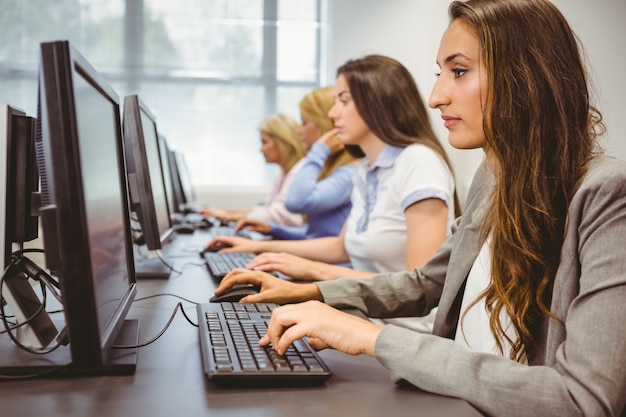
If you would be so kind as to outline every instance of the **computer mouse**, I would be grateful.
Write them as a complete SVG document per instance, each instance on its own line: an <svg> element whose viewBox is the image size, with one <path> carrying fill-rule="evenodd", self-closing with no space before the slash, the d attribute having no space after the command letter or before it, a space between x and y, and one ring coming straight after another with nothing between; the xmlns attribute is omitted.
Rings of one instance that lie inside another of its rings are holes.
<svg viewBox="0 0 626 417"><path fill-rule="evenodd" d="M224 243L216 243L204 249L204 252L217 252L221 250L222 249L231 247L233 245L231 245Z"/></svg>
<svg viewBox="0 0 626 417"><path fill-rule="evenodd" d="M215 295L208 300L211 302L237 302L245 296L255 294L260 291L260 287L256 285L250 284L242 284L240 285L236 285L229 289L225 292L219 295Z"/></svg>
<svg viewBox="0 0 626 417"><path fill-rule="evenodd" d="M203 218L196 223L196 227L203 230L207 230L213 227L214 225L215 224L208 219L207 218Z"/></svg>
<svg viewBox="0 0 626 417"><path fill-rule="evenodd" d="M177 224L173 226L173 228L177 233L184 234L190 234L194 233L195 228L192 224L186 223L180 223L182 224Z"/></svg>

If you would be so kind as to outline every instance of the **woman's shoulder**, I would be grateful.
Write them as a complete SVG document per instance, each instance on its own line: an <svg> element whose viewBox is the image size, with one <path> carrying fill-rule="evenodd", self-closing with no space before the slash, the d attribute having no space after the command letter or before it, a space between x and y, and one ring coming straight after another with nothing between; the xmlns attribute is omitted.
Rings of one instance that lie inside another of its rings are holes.
<svg viewBox="0 0 626 417"><path fill-rule="evenodd" d="M411 144L403 149L401 153L398 156L395 163L401 170L409 169L421 171L428 170L444 171L448 172L450 170L443 157L433 149L423 144Z"/></svg>
<svg viewBox="0 0 626 417"><path fill-rule="evenodd" d="M600 187L626 189L626 161L615 157L602 154L594 158L591 162L581 184L581 189L596 188Z"/></svg>
<svg viewBox="0 0 626 417"><path fill-rule="evenodd" d="M418 143L413 143L403 148L403 150L401 154L425 154L423 155L432 154L437 154L433 149L424 144Z"/></svg>
<svg viewBox="0 0 626 417"><path fill-rule="evenodd" d="M605 207L616 205L621 206L626 198L626 161L615 157L602 155L595 158L590 162L589 167L578 188L572 200L572 205L583 207Z"/></svg>

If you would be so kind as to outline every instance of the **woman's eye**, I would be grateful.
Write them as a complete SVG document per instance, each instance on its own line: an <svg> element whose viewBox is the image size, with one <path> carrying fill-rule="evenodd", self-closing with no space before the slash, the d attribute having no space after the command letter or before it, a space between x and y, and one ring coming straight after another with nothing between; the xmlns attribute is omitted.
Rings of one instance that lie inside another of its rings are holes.
<svg viewBox="0 0 626 417"><path fill-rule="evenodd" d="M468 71L465 69L453 68L452 71L455 75L457 78L462 76Z"/></svg>

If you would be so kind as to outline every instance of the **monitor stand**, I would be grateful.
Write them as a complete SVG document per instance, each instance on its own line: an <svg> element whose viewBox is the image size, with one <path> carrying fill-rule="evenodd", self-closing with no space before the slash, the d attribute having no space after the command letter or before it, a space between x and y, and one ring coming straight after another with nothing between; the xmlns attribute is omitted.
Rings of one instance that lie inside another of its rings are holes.
<svg viewBox="0 0 626 417"><path fill-rule="evenodd" d="M165 261L156 257L146 257L151 253L142 254L138 249L135 245L134 255L135 275L137 279L151 279L168 279L172 271L170 266L166 265Z"/></svg>
<svg viewBox="0 0 626 417"><path fill-rule="evenodd" d="M171 271L160 259L150 259L138 257L135 257L135 274L137 279L147 279L152 278L165 279L169 278Z"/></svg>
<svg viewBox="0 0 626 417"><path fill-rule="evenodd" d="M24 351L13 343L7 334L0 334L0 380L7 378L14 379L39 378L43 377L52 378L98 375L130 375L135 373L137 362L137 348L112 349L108 359L102 366L96 369L83 370L72 367L71 351L69 346L62 346L48 354L35 354ZM136 346L138 342L139 325L137 319L128 319L124 321L114 345L127 346Z"/></svg>

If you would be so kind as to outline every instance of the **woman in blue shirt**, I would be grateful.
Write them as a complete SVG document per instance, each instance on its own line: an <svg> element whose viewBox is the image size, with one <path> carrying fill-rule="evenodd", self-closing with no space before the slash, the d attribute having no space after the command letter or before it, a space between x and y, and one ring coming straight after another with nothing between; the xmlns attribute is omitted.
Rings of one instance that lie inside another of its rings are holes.
<svg viewBox="0 0 626 417"><path fill-rule="evenodd" d="M339 235L352 205L350 197L353 186L353 177L357 168L357 152L353 146L344 146L337 137L333 125L333 121L328 114L334 102L333 87L326 87L310 91L301 101L299 105L302 122L297 132L308 152L303 165L294 178L285 201L285 207L291 212L306 215L306 223L301 227L291 227L274 223L269 224L243 218L237 225L237 229L245 228L269 235L278 240L297 240Z"/></svg>

